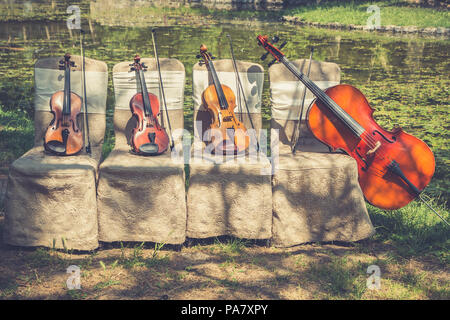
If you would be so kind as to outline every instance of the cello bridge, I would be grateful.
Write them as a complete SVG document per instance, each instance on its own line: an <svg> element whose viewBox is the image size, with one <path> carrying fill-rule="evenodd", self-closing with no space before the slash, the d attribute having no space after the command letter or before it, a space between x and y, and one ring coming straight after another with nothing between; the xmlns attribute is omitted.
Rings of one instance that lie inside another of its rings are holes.
<svg viewBox="0 0 450 320"><path fill-rule="evenodd" d="M374 147L371 149L367 151L366 156L369 156L377 151L381 146L381 142L379 141L377 141Z"/></svg>

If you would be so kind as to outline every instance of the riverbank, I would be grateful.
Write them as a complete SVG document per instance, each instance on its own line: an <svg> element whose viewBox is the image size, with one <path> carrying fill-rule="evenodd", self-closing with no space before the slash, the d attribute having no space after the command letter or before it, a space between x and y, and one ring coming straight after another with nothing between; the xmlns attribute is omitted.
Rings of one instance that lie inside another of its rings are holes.
<svg viewBox="0 0 450 320"><path fill-rule="evenodd" d="M194 6L181 5L177 7L171 6L156 6L151 2L147 2L99 0L93 1L80 0L69 3L80 7L82 19L91 19L103 25L116 26L130 26L135 24L166 25L218 24L233 21L269 21L274 22L281 21L297 25L305 25L337 29L357 30L432 35L450 35L450 11L446 8L425 8L408 4L403 1L393 1L333 2L323 1L319 4L302 5L278 10L256 10L216 7L198 5ZM53 21L63 21L69 17L65 1L50 1L41 3L27 2L26 7L13 3L0 3L0 22Z"/></svg>
<svg viewBox="0 0 450 320"><path fill-rule="evenodd" d="M358 30L399 33L420 34L429 35L446 36L450 35L450 14L448 10L444 9L438 10L434 9L406 6L403 4L392 4L392 1L374 1L365 3L330 3L326 4L305 6L284 10L281 20L285 22L297 25L307 25L315 27L322 27L335 29Z"/></svg>

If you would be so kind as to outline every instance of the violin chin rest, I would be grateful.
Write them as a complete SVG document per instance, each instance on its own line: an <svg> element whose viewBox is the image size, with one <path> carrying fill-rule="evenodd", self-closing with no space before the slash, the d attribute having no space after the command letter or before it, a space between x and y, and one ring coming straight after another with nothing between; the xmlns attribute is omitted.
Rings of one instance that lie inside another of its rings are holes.
<svg viewBox="0 0 450 320"><path fill-rule="evenodd" d="M156 155L158 152L159 148L157 144L152 143L148 143L140 146L139 149L140 153L144 155Z"/></svg>
<svg viewBox="0 0 450 320"><path fill-rule="evenodd" d="M46 148L50 151L56 154L65 154L66 152L66 145L60 141L52 140L53 141L49 141L46 145Z"/></svg>

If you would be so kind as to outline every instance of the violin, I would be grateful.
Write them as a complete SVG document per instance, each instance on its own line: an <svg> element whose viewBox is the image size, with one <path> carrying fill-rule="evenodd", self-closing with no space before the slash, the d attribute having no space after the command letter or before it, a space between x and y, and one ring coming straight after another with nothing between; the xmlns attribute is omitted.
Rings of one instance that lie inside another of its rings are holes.
<svg viewBox="0 0 450 320"><path fill-rule="evenodd" d="M147 68L145 64L140 62L140 58L137 54L134 59L134 63L130 64L130 71L135 71L137 80L141 87L141 92L136 93L130 100L130 109L133 115L137 120L137 126L133 130L131 139L133 151L138 154L148 156L155 155L159 155L163 153L168 149L169 143L169 138L165 129L159 124L158 119L160 112L159 102L157 96L148 92L145 81L144 72Z"/></svg>
<svg viewBox="0 0 450 320"><path fill-rule="evenodd" d="M268 36L257 36L258 44L274 57L274 61L280 62L314 94L316 98L307 113L307 125L316 138L330 147L334 150L340 149L355 159L358 167L359 183L366 200L373 205L382 209L392 210L401 208L417 197L428 205L419 195L429 183L435 171L435 161L433 153L423 141L405 132L400 128L388 131L379 126L373 118L373 110L364 95L356 88L350 85L343 84L335 86L323 91L293 65L280 50L268 41Z"/></svg>
<svg viewBox="0 0 450 320"><path fill-rule="evenodd" d="M71 92L70 81L70 68L75 67L75 63L70 60L70 54L66 53L63 60L60 61L59 69L64 71L64 90L58 91L53 94L50 100L50 111L54 116L47 129L44 139L44 147L46 151L58 155L73 155L78 153L83 147L83 135L81 129L78 127L77 118L81 111L82 103L81 97L75 93Z"/></svg>
<svg viewBox="0 0 450 320"><path fill-rule="evenodd" d="M213 83L204 90L202 94L202 100L203 104L210 113L213 120L210 126L211 132L211 142L214 148L213 153L234 154L242 152L248 149L250 140L245 127L241 122L237 120L234 111L236 104L235 94L230 87L221 84L216 72L212 61L213 57L207 50L206 45L201 45L200 50L200 54L196 57L204 59L199 63L206 65L211 74Z"/></svg>

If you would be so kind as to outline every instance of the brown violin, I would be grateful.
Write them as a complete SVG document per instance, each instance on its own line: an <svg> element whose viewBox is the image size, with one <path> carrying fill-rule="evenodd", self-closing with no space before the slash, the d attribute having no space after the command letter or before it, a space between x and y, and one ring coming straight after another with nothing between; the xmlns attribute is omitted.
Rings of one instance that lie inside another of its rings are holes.
<svg viewBox="0 0 450 320"><path fill-rule="evenodd" d="M75 66L74 62L70 60L71 56L67 53L60 62L59 70L64 70L64 90L55 92L50 99L50 109L54 117L49 126L44 137L44 147L46 151L58 155L73 155L78 153L83 147L83 134L77 123L77 118L81 111L82 104L82 100L80 96L71 91L70 82L70 68Z"/></svg>
<svg viewBox="0 0 450 320"><path fill-rule="evenodd" d="M137 54L134 59L134 63L130 65L131 67L130 71L135 71L137 79L142 91L137 93L130 99L130 110L137 120L137 126L133 130L131 139L133 151L138 154L148 156L155 155L159 155L163 153L168 149L169 143L169 138L165 129L159 124L158 119L160 108L157 96L148 92L145 81L144 72L147 68L145 64L140 62L140 58Z"/></svg>
<svg viewBox="0 0 450 320"><path fill-rule="evenodd" d="M211 132L211 142L214 148L213 153L236 154L244 151L248 149L250 140L245 127L241 122L237 120L234 111L236 104L236 100L235 95L231 88L225 85L221 85L212 61L213 58L207 50L206 45L201 45L199 58L204 58L201 62L206 65L211 74L213 83L204 90L202 94L202 100L203 104L210 113L213 120L210 126Z"/></svg>
<svg viewBox="0 0 450 320"><path fill-rule="evenodd" d="M435 171L435 161L433 153L424 142L398 128L392 131L385 130L378 125L373 118L373 110L364 96L359 90L349 85L338 85L323 91L293 65L278 48L269 43L267 36L257 36L257 42L266 50L274 56L275 60L280 62L316 96L316 100L308 110L307 121L309 128L315 137L335 150L339 148L355 159L358 165L359 183L367 201L373 205L383 209L397 209L404 206L417 197L428 205L420 196L421 192L429 183Z"/></svg>

